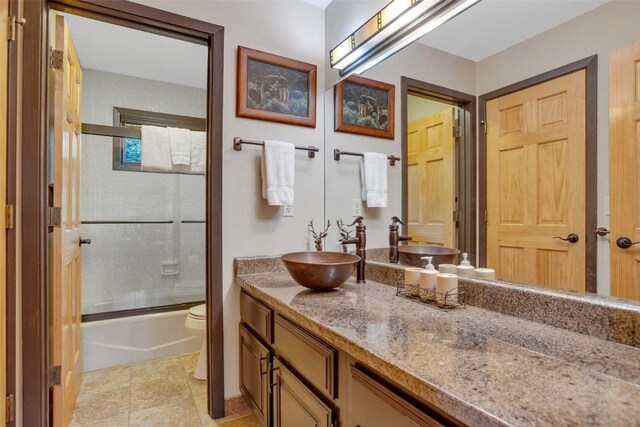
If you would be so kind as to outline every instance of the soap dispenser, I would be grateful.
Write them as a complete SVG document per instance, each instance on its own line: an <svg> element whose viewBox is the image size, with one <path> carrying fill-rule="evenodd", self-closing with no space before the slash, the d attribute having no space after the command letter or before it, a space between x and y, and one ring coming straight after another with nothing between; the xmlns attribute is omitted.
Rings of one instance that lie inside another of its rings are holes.
<svg viewBox="0 0 640 427"><path fill-rule="evenodd" d="M463 253L462 255L463 259L460 264L457 268L457 275L460 276L465 276L470 277L474 276L474 272L475 268L470 262L468 259L468 255L467 253Z"/></svg>
<svg viewBox="0 0 640 427"><path fill-rule="evenodd" d="M421 295L424 299L429 300L433 300L435 295L437 280L437 276L439 272L432 263L433 256L426 256L420 259L427 260L427 264L424 270L421 271L420 276L420 283Z"/></svg>

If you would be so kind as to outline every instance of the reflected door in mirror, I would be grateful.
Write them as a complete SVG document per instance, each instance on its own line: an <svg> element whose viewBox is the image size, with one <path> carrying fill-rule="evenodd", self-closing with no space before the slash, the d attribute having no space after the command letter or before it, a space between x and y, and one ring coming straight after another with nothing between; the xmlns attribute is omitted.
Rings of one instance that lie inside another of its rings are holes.
<svg viewBox="0 0 640 427"><path fill-rule="evenodd" d="M585 116L586 112L585 71L581 70L492 100L487 105L487 265L495 270L499 279L554 288L585 291L585 260L586 242L585 217L586 186L585 177L586 149ZM565 238L572 233L580 238L563 240L554 237Z"/></svg>
<svg viewBox="0 0 640 427"><path fill-rule="evenodd" d="M616 241L622 237L628 237L632 242L640 242L640 42L612 50L610 57L610 163L611 259L611 295L620 297L640 300L640 244L619 246Z"/></svg>
<svg viewBox="0 0 640 427"><path fill-rule="evenodd" d="M439 245L455 247L455 226L452 213L455 209L455 141L453 129L455 108L448 108L443 111L408 123L408 234L413 239L409 244L426 245Z"/></svg>

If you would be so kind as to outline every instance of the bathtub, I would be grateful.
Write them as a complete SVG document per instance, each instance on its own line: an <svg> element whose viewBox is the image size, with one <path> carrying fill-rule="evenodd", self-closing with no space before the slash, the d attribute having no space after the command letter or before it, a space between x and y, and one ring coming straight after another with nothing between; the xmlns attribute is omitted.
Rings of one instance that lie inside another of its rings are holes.
<svg viewBox="0 0 640 427"><path fill-rule="evenodd" d="M189 336L184 325L188 310L149 314L115 319L87 322L82 324L82 337L83 371L87 372L115 366L176 355L188 352L195 352L200 350L201 338Z"/></svg>

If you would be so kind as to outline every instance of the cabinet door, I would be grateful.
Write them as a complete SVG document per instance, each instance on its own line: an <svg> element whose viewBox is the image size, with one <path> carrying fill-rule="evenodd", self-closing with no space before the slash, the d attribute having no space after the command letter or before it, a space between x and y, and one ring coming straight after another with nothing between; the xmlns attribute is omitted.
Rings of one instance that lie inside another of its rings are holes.
<svg viewBox="0 0 640 427"><path fill-rule="evenodd" d="M247 400L253 407L262 425L266 426L269 422L269 412L270 408L269 401L269 372L271 367L269 350L263 345L259 341L251 332L242 325L240 325L240 381L241 391Z"/></svg>
<svg viewBox="0 0 640 427"><path fill-rule="evenodd" d="M274 361L274 372L273 415L274 427L328 427L332 426L333 412L325 403L300 381L276 359Z"/></svg>
<svg viewBox="0 0 640 427"><path fill-rule="evenodd" d="M349 398L350 413L348 423L348 427L369 427L386 426L401 427L438 426L442 425L389 389L378 382L356 367L351 365L351 390Z"/></svg>

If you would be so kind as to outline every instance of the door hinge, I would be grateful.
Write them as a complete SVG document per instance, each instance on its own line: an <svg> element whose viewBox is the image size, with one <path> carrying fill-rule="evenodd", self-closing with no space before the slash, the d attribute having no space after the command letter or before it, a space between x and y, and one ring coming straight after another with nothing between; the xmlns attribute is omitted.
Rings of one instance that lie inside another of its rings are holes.
<svg viewBox="0 0 640 427"><path fill-rule="evenodd" d="M488 210L485 209L484 214L484 221L485 223L488 222Z"/></svg>
<svg viewBox="0 0 640 427"><path fill-rule="evenodd" d="M5 228L8 229L13 229L14 227L15 216L14 215L14 206L12 205L6 205L5 210Z"/></svg>
<svg viewBox="0 0 640 427"><path fill-rule="evenodd" d="M50 367L49 372L49 387L57 386L61 385L61 376L62 374L60 365L58 365Z"/></svg>
<svg viewBox="0 0 640 427"><path fill-rule="evenodd" d="M453 221L455 222L459 222L460 220L460 211L458 210L454 210L453 213Z"/></svg>
<svg viewBox="0 0 640 427"><path fill-rule="evenodd" d="M64 55L63 51L50 48L50 68L57 70L62 70L63 68L64 59Z"/></svg>
<svg viewBox="0 0 640 427"><path fill-rule="evenodd" d="M10 423L14 421L15 417L15 398L13 394L9 394L11 395L6 396L5 401L6 399L6 423Z"/></svg>
<svg viewBox="0 0 640 427"><path fill-rule="evenodd" d="M23 27L26 23L26 19L24 18L16 19L18 18L14 15L9 18L8 35L8 40L11 41L15 41L17 36L17 25L19 25Z"/></svg>
<svg viewBox="0 0 640 427"><path fill-rule="evenodd" d="M461 130L460 126L454 126L453 129L453 137L456 138L461 138Z"/></svg>
<svg viewBox="0 0 640 427"><path fill-rule="evenodd" d="M480 122L483 127L483 133L486 134L487 134L487 121L485 120L483 120Z"/></svg>
<svg viewBox="0 0 640 427"><path fill-rule="evenodd" d="M61 207L57 207L53 206L55 207L49 207L49 215L48 226L51 227L59 227L61 224Z"/></svg>

